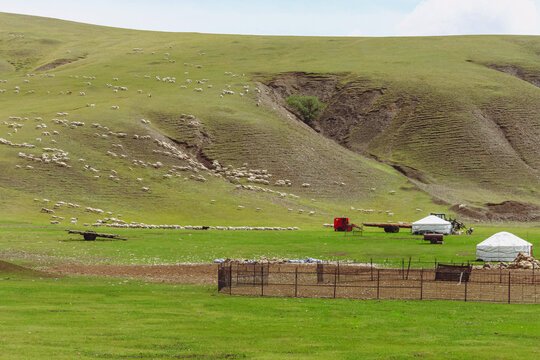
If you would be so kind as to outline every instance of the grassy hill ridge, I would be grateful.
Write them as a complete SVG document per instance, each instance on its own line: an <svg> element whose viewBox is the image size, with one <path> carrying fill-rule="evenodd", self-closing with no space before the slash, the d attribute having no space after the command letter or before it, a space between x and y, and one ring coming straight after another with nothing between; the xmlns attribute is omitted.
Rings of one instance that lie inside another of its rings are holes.
<svg viewBox="0 0 540 360"><path fill-rule="evenodd" d="M44 199L82 204L82 209L60 207L59 214L90 222L104 216L83 211L86 206L103 208L110 217L121 214L125 220L161 223L211 223L217 225L262 225L317 226L340 214L376 220L412 220L425 213L464 203L479 207L508 200L539 204L539 153L540 123L537 115L540 90L529 82L489 67L513 65L525 70L529 80L540 68L536 53L540 50L540 39L533 37L482 36L423 38L338 38L243 36L153 32L116 29L21 15L0 14L0 80L2 103L0 137L17 144L28 143L37 147L29 150L1 144L0 198L4 200L6 218L45 222L50 216L38 213ZM282 97L291 92L327 96L331 104L318 120L318 133L301 122L283 107ZM19 157L18 152L41 157L46 147L68 152L67 168ZM281 88L271 85L297 74L340 74L328 93L322 79L312 81L310 88L300 75L286 81ZM257 171L269 184L249 182L248 176L235 179L211 164L216 160L230 171ZM159 142L175 147L185 158L172 157ZM275 192L239 189L238 185L258 186ZM291 187L273 185L279 179L292 181ZM134 135L151 137L146 140L135 139ZM72 126L72 122L84 122L83 126ZM368 214L356 208L375 210ZM53 119L68 120L58 124Z"/></svg>

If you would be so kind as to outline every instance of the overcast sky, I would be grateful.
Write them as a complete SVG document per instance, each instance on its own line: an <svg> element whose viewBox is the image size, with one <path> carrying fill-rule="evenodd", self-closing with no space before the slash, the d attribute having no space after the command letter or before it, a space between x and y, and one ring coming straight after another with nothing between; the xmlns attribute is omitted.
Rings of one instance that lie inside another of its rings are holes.
<svg viewBox="0 0 540 360"><path fill-rule="evenodd" d="M101 0L18 0L0 0L0 11L14 13L44 16L95 24L135 29L186 32L275 35L372 36L449 35L470 34L540 34L540 24L538 12L540 0L340 0L332 1L310 0Z"/></svg>

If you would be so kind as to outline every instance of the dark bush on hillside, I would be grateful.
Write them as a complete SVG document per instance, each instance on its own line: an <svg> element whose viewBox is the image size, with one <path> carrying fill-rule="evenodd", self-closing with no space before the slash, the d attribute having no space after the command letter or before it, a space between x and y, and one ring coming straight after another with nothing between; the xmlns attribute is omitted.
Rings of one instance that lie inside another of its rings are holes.
<svg viewBox="0 0 540 360"><path fill-rule="evenodd" d="M316 118L319 113L326 107L325 103L319 101L317 97L313 96L302 96L295 94L293 94L285 100L295 111L299 113L305 123L311 124L312 120Z"/></svg>

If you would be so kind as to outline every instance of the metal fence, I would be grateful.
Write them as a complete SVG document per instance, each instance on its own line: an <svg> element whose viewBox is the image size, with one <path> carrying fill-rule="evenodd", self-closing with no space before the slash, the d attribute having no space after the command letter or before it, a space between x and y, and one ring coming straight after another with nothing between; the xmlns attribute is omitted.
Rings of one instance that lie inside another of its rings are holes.
<svg viewBox="0 0 540 360"><path fill-rule="evenodd" d="M519 270L491 269L474 270L469 266L450 268L437 264L437 268L414 268L410 266L398 268L381 268L371 264L348 264L344 265L328 263L322 264L230 264L220 264L218 272L218 292L233 295L260 296L377 299L446 300L512 303L540 303L540 271L536 269Z"/></svg>

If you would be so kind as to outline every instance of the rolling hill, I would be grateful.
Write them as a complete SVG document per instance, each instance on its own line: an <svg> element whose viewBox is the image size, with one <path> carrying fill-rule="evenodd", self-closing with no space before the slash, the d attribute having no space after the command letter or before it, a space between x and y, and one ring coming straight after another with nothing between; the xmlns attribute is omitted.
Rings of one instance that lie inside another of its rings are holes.
<svg viewBox="0 0 540 360"><path fill-rule="evenodd" d="M1 216L5 221L47 223L52 220L62 224L92 222L105 217L156 224L190 224L317 227L341 214L366 220L411 221L430 211L452 211L481 220L540 220L540 38L523 36L477 36L398 38L352 38L243 36L139 31L103 27L45 18L0 13L0 168ZM316 96L328 105L310 127L301 121L283 100L293 94ZM40 208L55 210L54 219Z"/></svg>

